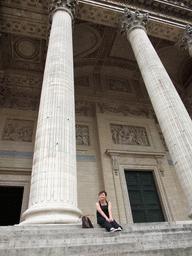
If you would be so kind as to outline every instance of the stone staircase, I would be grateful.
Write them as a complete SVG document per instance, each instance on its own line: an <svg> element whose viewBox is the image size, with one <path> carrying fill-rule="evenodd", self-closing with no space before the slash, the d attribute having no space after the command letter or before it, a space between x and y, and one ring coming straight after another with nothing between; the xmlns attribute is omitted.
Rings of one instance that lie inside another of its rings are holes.
<svg viewBox="0 0 192 256"><path fill-rule="evenodd" d="M135 224L129 224L123 225L123 231L119 232L111 233L106 232L105 229L99 228L96 224L94 229L82 229L80 225L42 225L12 226L0 227L0 256L48 256L81 255L120 255L143 256L147 255L154 256L192 256L192 221L186 221L184 222L174 222Z"/></svg>

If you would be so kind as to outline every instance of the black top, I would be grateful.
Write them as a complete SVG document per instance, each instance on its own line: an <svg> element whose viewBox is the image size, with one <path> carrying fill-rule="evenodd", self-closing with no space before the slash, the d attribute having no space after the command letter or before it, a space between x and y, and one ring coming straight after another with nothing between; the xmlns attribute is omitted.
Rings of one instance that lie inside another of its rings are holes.
<svg viewBox="0 0 192 256"><path fill-rule="evenodd" d="M106 205L104 205L102 206L99 200L100 207L101 209L109 219L108 205L108 203L106 200ZM97 220L100 218L104 218L97 210Z"/></svg>

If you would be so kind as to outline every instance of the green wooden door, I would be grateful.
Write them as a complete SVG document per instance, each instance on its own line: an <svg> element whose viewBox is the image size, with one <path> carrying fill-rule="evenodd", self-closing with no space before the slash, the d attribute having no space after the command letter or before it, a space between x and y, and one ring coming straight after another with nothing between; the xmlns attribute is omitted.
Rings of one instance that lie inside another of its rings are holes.
<svg viewBox="0 0 192 256"><path fill-rule="evenodd" d="M132 211L133 219L134 223L149 222L161 222L165 221L162 210L160 202L155 184L152 172L150 171L125 171L125 176L127 184L129 197Z"/></svg>

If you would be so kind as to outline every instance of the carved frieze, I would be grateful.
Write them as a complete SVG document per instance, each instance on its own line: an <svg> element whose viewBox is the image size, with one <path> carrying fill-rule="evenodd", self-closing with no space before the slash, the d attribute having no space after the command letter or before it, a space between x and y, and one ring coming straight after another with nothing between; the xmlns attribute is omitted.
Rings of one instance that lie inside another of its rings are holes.
<svg viewBox="0 0 192 256"><path fill-rule="evenodd" d="M6 83L8 87L17 87L28 88L26 87L32 88L41 89L42 81L43 78L42 75L34 74L35 75L29 74L16 73L18 74L11 73L13 74L8 73L6 76Z"/></svg>
<svg viewBox="0 0 192 256"><path fill-rule="evenodd" d="M108 103L98 102L98 108L99 106L100 113L105 113L105 112L109 113L113 113L118 114L120 113L126 116L137 116L149 118L154 118L154 113L152 110L148 109L141 108L137 107L134 107L126 105L117 105L113 103Z"/></svg>
<svg viewBox="0 0 192 256"><path fill-rule="evenodd" d="M7 93L7 84L6 86L4 79L5 81L5 74L3 70L0 70L0 106L2 106L4 104L6 95Z"/></svg>
<svg viewBox="0 0 192 256"><path fill-rule="evenodd" d="M111 124L110 127L111 127L111 131L112 139L115 144L128 145L129 145L150 146L145 127L130 126L122 125Z"/></svg>
<svg viewBox="0 0 192 256"><path fill-rule="evenodd" d="M89 127L85 125L76 125L76 145L90 146L88 145L90 145L89 132Z"/></svg>
<svg viewBox="0 0 192 256"><path fill-rule="evenodd" d="M38 102L39 102L37 98L27 97L12 97L10 101L9 108L24 110L37 110L38 108Z"/></svg>
<svg viewBox="0 0 192 256"><path fill-rule="evenodd" d="M10 118L6 119L6 120L2 136L2 140L15 141L28 142L32 142L32 139L34 127L34 121L27 120L13 119L8 119Z"/></svg>
<svg viewBox="0 0 192 256"><path fill-rule="evenodd" d="M94 108L94 104L95 103L84 100L76 100L75 103L75 113L79 115L86 116L94 116L95 113L93 112L95 111Z"/></svg>

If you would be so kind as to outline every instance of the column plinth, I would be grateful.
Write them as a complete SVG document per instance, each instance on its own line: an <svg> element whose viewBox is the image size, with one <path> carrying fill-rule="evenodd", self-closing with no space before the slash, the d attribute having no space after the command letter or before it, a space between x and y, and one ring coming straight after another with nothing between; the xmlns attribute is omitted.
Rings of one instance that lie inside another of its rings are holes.
<svg viewBox="0 0 192 256"><path fill-rule="evenodd" d="M133 18L129 18L133 15L129 12L129 16L123 23L124 30L126 31L127 37L130 42L138 64L151 101L169 150L172 159L185 195L190 208L189 218L192 218L192 161L192 121L171 80L150 41L145 31L144 27L138 26L133 26ZM131 29L129 29L129 23L132 23ZM144 17L146 21L146 16L144 16ZM133 14L134 18L135 14Z"/></svg>
<svg viewBox="0 0 192 256"><path fill-rule="evenodd" d="M50 35L46 62L43 81L38 119L35 144L32 173L31 185L29 203L29 208L24 214L25 221L20 224L51 223L61 223L65 224L70 223L76 223L82 214L77 205L77 184L76 161L76 146L75 123L74 91L73 64L72 33L72 14L65 8L60 7L52 14L52 25Z"/></svg>

